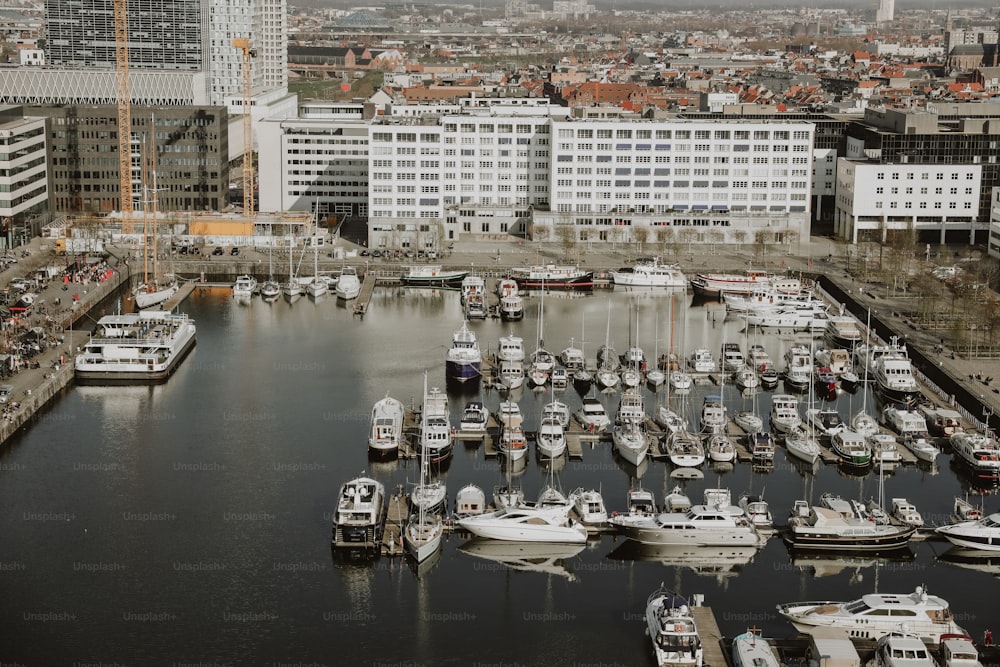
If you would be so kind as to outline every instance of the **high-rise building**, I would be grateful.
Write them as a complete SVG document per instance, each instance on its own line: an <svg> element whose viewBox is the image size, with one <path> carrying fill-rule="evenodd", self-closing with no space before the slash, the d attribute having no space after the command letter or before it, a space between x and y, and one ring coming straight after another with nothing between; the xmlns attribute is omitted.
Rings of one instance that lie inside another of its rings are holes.
<svg viewBox="0 0 1000 667"><path fill-rule="evenodd" d="M879 6L876 12L876 18L875 16L876 23L890 22L894 20L894 0L880 0Z"/></svg>

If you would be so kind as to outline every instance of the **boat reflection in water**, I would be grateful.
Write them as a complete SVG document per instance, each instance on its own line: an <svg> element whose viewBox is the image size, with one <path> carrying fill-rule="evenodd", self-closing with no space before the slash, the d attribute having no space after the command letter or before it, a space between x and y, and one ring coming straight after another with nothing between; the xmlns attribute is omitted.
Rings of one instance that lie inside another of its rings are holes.
<svg viewBox="0 0 1000 667"><path fill-rule="evenodd" d="M633 540L626 540L607 555L611 560L658 562L669 567L687 567L698 575L714 577L721 583L740 574L752 561L758 551L758 547L750 546L720 547L704 547L644 544Z"/></svg>
<svg viewBox="0 0 1000 667"><path fill-rule="evenodd" d="M961 568L989 574L1000 579L1000 552L966 548L962 547L953 547L936 557L936 561L947 563Z"/></svg>
<svg viewBox="0 0 1000 667"><path fill-rule="evenodd" d="M792 566L803 570L811 569L814 577L836 576L852 570L851 582L856 583L863 580L863 570L874 569L892 563L896 569L905 569L907 563L913 563L914 570L918 567L915 563L915 555L908 546L898 550L881 553L877 556L870 555L856 556L834 552L828 553L808 551L790 550L789 554Z"/></svg>
<svg viewBox="0 0 1000 667"><path fill-rule="evenodd" d="M565 561L573 558L586 548L586 544L574 544L539 542L517 542L475 538L459 546L459 552L490 561L510 570L548 574L566 577L570 581L577 581L576 576L568 566Z"/></svg>

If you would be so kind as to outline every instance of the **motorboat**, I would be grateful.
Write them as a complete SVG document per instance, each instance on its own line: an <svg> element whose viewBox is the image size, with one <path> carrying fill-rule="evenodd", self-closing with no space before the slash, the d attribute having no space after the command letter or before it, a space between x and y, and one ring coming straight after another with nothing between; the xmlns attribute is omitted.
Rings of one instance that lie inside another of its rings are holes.
<svg viewBox="0 0 1000 667"><path fill-rule="evenodd" d="M901 439L901 443L916 456L918 460L933 464L941 453L940 449L931 443L927 433L911 432L904 435Z"/></svg>
<svg viewBox="0 0 1000 667"><path fill-rule="evenodd" d="M502 360L499 366L499 377L501 385L509 390L517 389L523 385L524 377L524 373L523 362Z"/></svg>
<svg viewBox="0 0 1000 667"><path fill-rule="evenodd" d="M748 439L751 451L751 461L756 466L769 466L774 464L775 450L774 440L770 432L756 432L748 435Z"/></svg>
<svg viewBox="0 0 1000 667"><path fill-rule="evenodd" d="M836 409L832 408L811 408L806 410L805 423L821 436L825 436L830 438L844 430L845 425Z"/></svg>
<svg viewBox="0 0 1000 667"><path fill-rule="evenodd" d="M565 368L571 371L575 371L585 367L585 359L583 350L574 346L574 340L571 340L569 346L561 351L559 355L559 361Z"/></svg>
<svg viewBox="0 0 1000 667"><path fill-rule="evenodd" d="M152 383L166 381L196 343L196 327L193 319L185 315L159 310L145 310L135 313L101 316L94 331L74 360L74 375L78 382L94 384Z"/></svg>
<svg viewBox="0 0 1000 667"><path fill-rule="evenodd" d="M876 390L885 400L906 405L913 405L922 395L912 372L910 359L893 356L883 356L874 363L872 370Z"/></svg>
<svg viewBox="0 0 1000 667"><path fill-rule="evenodd" d="M712 434L726 431L728 421L727 410L720 395L708 395L704 397L703 402L700 419L700 428L702 433Z"/></svg>
<svg viewBox="0 0 1000 667"><path fill-rule="evenodd" d="M660 287L675 288L686 287L688 281L686 277L676 264L662 264L657 256L650 259L637 262L633 267L624 267L618 270L610 272L613 283L617 285L636 287Z"/></svg>
<svg viewBox="0 0 1000 667"><path fill-rule="evenodd" d="M261 297L265 300L273 300L278 298L281 293L281 287L279 283L272 278L261 283L260 292Z"/></svg>
<svg viewBox="0 0 1000 667"><path fill-rule="evenodd" d="M447 395L435 387L428 392L425 379L424 398L422 410L419 443L420 450L428 448L428 460L432 463L437 463L445 460L452 455L453 445L451 429L449 418Z"/></svg>
<svg viewBox="0 0 1000 667"><path fill-rule="evenodd" d="M517 284L520 289L530 288L569 289L591 289L593 285L593 272L575 267L549 264L511 270L511 277Z"/></svg>
<svg viewBox="0 0 1000 667"><path fill-rule="evenodd" d="M372 410L370 433L368 441L369 452L381 457L389 456L396 453L403 437L404 406L400 401L387 395L375 403Z"/></svg>
<svg viewBox="0 0 1000 667"><path fill-rule="evenodd" d="M754 434L763 431L763 419L753 411L741 411L734 416L733 420L735 424L747 434Z"/></svg>
<svg viewBox="0 0 1000 667"><path fill-rule="evenodd" d="M747 294L728 293L724 295L724 299L727 311L737 313L744 313L749 311L764 312L770 310L778 310L785 307L797 305L809 305L819 301L810 288L784 292L771 289L760 289Z"/></svg>
<svg viewBox="0 0 1000 667"><path fill-rule="evenodd" d="M802 427L798 427L785 433L785 446L789 454L795 458L812 465L818 460L821 450L819 443L811 433Z"/></svg>
<svg viewBox="0 0 1000 667"><path fill-rule="evenodd" d="M625 513L614 512L612 518L616 521L616 525L628 525L637 522L643 522L650 518L655 516L658 511L653 493L641 487L630 488L627 492L627 509Z"/></svg>
<svg viewBox="0 0 1000 667"><path fill-rule="evenodd" d="M361 282L356 267L349 266L342 267L335 291L337 298L343 300L351 300L356 298L360 295L361 287Z"/></svg>
<svg viewBox="0 0 1000 667"><path fill-rule="evenodd" d="M762 389L763 388L768 390L776 387L780 379L780 377L776 369L772 368L768 368L758 374Z"/></svg>
<svg viewBox="0 0 1000 667"><path fill-rule="evenodd" d="M815 356L816 366L829 368L835 377L840 378L846 372L851 371L853 367L850 354L846 349L837 348L833 349L821 349L816 351Z"/></svg>
<svg viewBox="0 0 1000 667"><path fill-rule="evenodd" d="M939 667L937 662L932 658L927 647L919 637L908 633L904 624L902 631L889 633L878 639L876 646L874 657L868 664L872 667Z"/></svg>
<svg viewBox="0 0 1000 667"><path fill-rule="evenodd" d="M857 516L854 507L845 501L837 501L845 507L811 506L805 501L797 500L794 505L792 515L788 521L788 530L784 535L785 540L793 549L813 549L831 551L886 551L905 547L917 529L913 526L902 526L880 523Z"/></svg>
<svg viewBox="0 0 1000 667"><path fill-rule="evenodd" d="M647 633L651 640L657 667L703 667L703 651L698 631L687 600L661 587L647 598L645 613L647 628Z"/></svg>
<svg viewBox="0 0 1000 667"><path fill-rule="evenodd" d="M680 486L675 486L671 491L664 496L664 511L669 513L686 512L691 509L692 503L688 495L684 493Z"/></svg>
<svg viewBox="0 0 1000 667"><path fill-rule="evenodd" d="M907 594L873 593L864 595L859 599L845 602L827 601L794 602L777 605L777 611L790 622L800 632L809 633L816 628L825 627L845 630L852 639L875 640L898 630L903 626L926 643L938 643L943 635L967 633L957 624L947 601L937 596L930 596L923 586L917 586L914 592Z"/></svg>
<svg viewBox="0 0 1000 667"><path fill-rule="evenodd" d="M770 428L779 433L787 433L801 427L802 421L798 411L798 399L791 395L787 394L776 394L772 396L772 405L770 413Z"/></svg>
<svg viewBox="0 0 1000 667"><path fill-rule="evenodd" d="M840 464L850 467L861 468L871 465L873 460L871 447L863 436L850 430L840 430L831 437L831 449L838 457Z"/></svg>
<svg viewBox="0 0 1000 667"><path fill-rule="evenodd" d="M467 303L472 296L484 296L486 291L486 286L485 279L480 276L467 274L460 282L461 295L460 299L462 303Z"/></svg>
<svg viewBox="0 0 1000 667"><path fill-rule="evenodd" d="M882 433L875 433L865 438L868 445L871 450L872 462L877 466L883 469L891 468L902 463L902 455L896 438L890 434Z"/></svg>
<svg viewBox="0 0 1000 667"><path fill-rule="evenodd" d="M677 467L697 467L703 464L706 457L704 448L699 438L685 430L680 430L666 436L663 443L663 448L671 463Z"/></svg>
<svg viewBox="0 0 1000 667"><path fill-rule="evenodd" d="M668 380L672 389L678 392L686 392L690 390L693 384L692 377L684 371L677 369L679 370L674 370L669 373Z"/></svg>
<svg viewBox="0 0 1000 667"><path fill-rule="evenodd" d="M722 350L722 361L723 370L733 372L739 371L747 366L746 360L739 346L737 343L723 343Z"/></svg>
<svg viewBox="0 0 1000 667"><path fill-rule="evenodd" d="M756 313L752 312L742 315L748 326L763 328L774 328L798 331L817 331L825 328L829 318L826 312L817 306L794 306L771 312Z"/></svg>
<svg viewBox="0 0 1000 667"><path fill-rule="evenodd" d="M608 515L603 498L600 492L596 490L586 490L579 488L569 494L569 499L573 506L574 511L581 522L585 525L601 526L608 520Z"/></svg>
<svg viewBox="0 0 1000 667"><path fill-rule="evenodd" d="M549 415L542 418L537 436L537 447L538 455L542 458L553 459L558 457L565 453L566 449L566 439L563 425L558 417Z"/></svg>
<svg viewBox="0 0 1000 667"><path fill-rule="evenodd" d="M524 301L520 294L511 294L501 297L499 304L499 310L500 316L503 321L517 321L523 319L524 315Z"/></svg>
<svg viewBox="0 0 1000 667"><path fill-rule="evenodd" d="M978 519L959 522L938 527L935 531L956 546L988 551L1000 551L1000 513L993 513Z"/></svg>
<svg viewBox="0 0 1000 667"><path fill-rule="evenodd" d="M689 366L694 372L701 373L709 373L717 371L717 365L710 351L706 348L698 348L693 351L689 360Z"/></svg>
<svg viewBox="0 0 1000 667"><path fill-rule="evenodd" d="M496 416L496 420L501 427L506 426L518 427L522 426L523 420L523 416L520 407L517 402L508 400L500 402Z"/></svg>
<svg viewBox="0 0 1000 667"><path fill-rule="evenodd" d="M483 514L486 510L486 501L485 494L482 488L474 484L468 484L457 491L455 498L455 516L461 518Z"/></svg>
<svg viewBox="0 0 1000 667"><path fill-rule="evenodd" d="M728 507L702 505L694 505L686 512L663 513L647 518L624 521L614 516L608 521L625 537L642 543L709 546L761 545L762 539L755 528L745 517L734 515Z"/></svg>
<svg viewBox="0 0 1000 667"><path fill-rule="evenodd" d="M470 329L467 321L463 321L462 326L453 334L451 346L447 349L445 362L446 370L446 377L450 380L461 382L475 381L481 377L481 368L482 356L475 332Z"/></svg>
<svg viewBox="0 0 1000 667"><path fill-rule="evenodd" d="M767 502L760 495L742 494L738 502L738 506L743 512L750 522L758 528L769 528L773 526L773 518Z"/></svg>
<svg viewBox="0 0 1000 667"><path fill-rule="evenodd" d="M773 365L772 361L764 346L759 344L750 345L749 352L748 365L757 373L772 367Z"/></svg>
<svg viewBox="0 0 1000 667"><path fill-rule="evenodd" d="M797 391L803 391L807 389L813 377L811 367L794 366L786 369L784 376L784 381L787 388Z"/></svg>
<svg viewBox="0 0 1000 667"><path fill-rule="evenodd" d="M970 521L977 521L983 517L981 508L975 506L966 499L956 497L953 506L952 523L958 523Z"/></svg>
<svg viewBox="0 0 1000 667"><path fill-rule="evenodd" d="M333 526L332 542L335 547L352 548L364 547L371 548L379 547L387 510L384 485L371 477L361 476L342 485L338 498L338 503L332 520Z"/></svg>
<svg viewBox="0 0 1000 667"><path fill-rule="evenodd" d="M729 436L722 432L709 435L706 447L707 455L712 462L719 463L730 463L735 460L736 454L735 447Z"/></svg>
<svg viewBox="0 0 1000 667"><path fill-rule="evenodd" d="M915 505L904 498L892 498L891 503L891 517L895 520L903 524L919 527L924 526L924 519L917 509Z"/></svg>
<svg viewBox="0 0 1000 667"><path fill-rule="evenodd" d="M515 295L519 294L519 289L517 283L513 279L507 278L500 278L497 283L496 288L496 294L501 299L506 296Z"/></svg>
<svg viewBox="0 0 1000 667"><path fill-rule="evenodd" d="M814 371L813 381L815 385L817 394L821 397L827 398L831 398L836 395L837 385L837 378L830 367L816 367Z"/></svg>
<svg viewBox="0 0 1000 667"><path fill-rule="evenodd" d="M469 401L464 407L460 423L460 430L464 432L485 432L486 430L489 417L489 412L481 401Z"/></svg>
<svg viewBox="0 0 1000 667"><path fill-rule="evenodd" d="M741 391L751 391L759 386L760 382L756 372L747 366L734 374L734 383Z"/></svg>
<svg viewBox="0 0 1000 667"><path fill-rule="evenodd" d="M950 437L956 433L964 431L961 417L957 411L945 408L942 408L932 404L920 404L917 409L925 419L929 431L931 435L939 437Z"/></svg>
<svg viewBox="0 0 1000 667"><path fill-rule="evenodd" d="M499 338L498 343L497 358L502 361L511 361L520 362L524 361L525 357L523 346L523 338L516 336L513 333Z"/></svg>
<svg viewBox="0 0 1000 667"><path fill-rule="evenodd" d="M765 271L755 270L748 270L741 274L727 274L711 273L697 274L690 282L696 295L705 297L718 298L724 294L750 294L760 290L772 287L772 276ZM797 291L802 287L799 281L789 280L783 281L784 291L792 291L795 284L799 286L793 290Z"/></svg>
<svg viewBox="0 0 1000 667"><path fill-rule="evenodd" d="M882 358L892 358L908 360L909 358L905 345L900 343L898 337L893 336L888 345L875 345L867 343L859 345L854 348L854 366L860 371L866 371L873 377L875 366Z"/></svg>
<svg viewBox="0 0 1000 667"><path fill-rule="evenodd" d="M861 342L864 336L859 326L858 322L853 316L841 314L830 317L825 333L827 339L831 345L844 350L852 349Z"/></svg>
<svg viewBox="0 0 1000 667"><path fill-rule="evenodd" d="M952 435L949 440L956 459L965 465L977 479L1000 479L1000 444L993 437L978 433L963 431Z"/></svg>
<svg viewBox="0 0 1000 667"><path fill-rule="evenodd" d="M251 297L257 289L257 281L253 276L247 275L239 275L236 279L233 288L233 296L236 298L244 298Z"/></svg>
<svg viewBox="0 0 1000 667"><path fill-rule="evenodd" d="M466 319L484 319L488 316L488 311L484 292L473 292L468 295L464 302L464 311ZM511 305L508 316L503 319L508 321L523 318L523 306L519 316L515 307ZM501 313L503 313L503 302L501 302ZM519 295L513 299L520 299Z"/></svg>
<svg viewBox="0 0 1000 667"><path fill-rule="evenodd" d="M890 404L884 407L882 413L882 423L898 433L902 436L913 433L928 433L926 421L921 414L916 411L898 405Z"/></svg>
<svg viewBox="0 0 1000 667"><path fill-rule="evenodd" d="M416 265L404 267L400 282L404 285L414 287L446 287L459 288L469 272L460 270L445 270L441 265Z"/></svg>
<svg viewBox="0 0 1000 667"><path fill-rule="evenodd" d="M542 418L554 417L565 430L569 425L571 414L568 405L559 400L551 400L545 404L542 410Z"/></svg>
<svg viewBox="0 0 1000 667"><path fill-rule="evenodd" d="M526 436L521 426L501 422L499 441L497 447L498 451L509 461L515 461L524 458L528 450Z"/></svg>
<svg viewBox="0 0 1000 667"><path fill-rule="evenodd" d="M978 651L971 638L967 636L944 637L940 642L940 659L943 667L983 667Z"/></svg>
<svg viewBox="0 0 1000 667"><path fill-rule="evenodd" d="M769 643L757 633L756 628L745 633L738 635L733 639L732 654L734 667L781 667L782 663Z"/></svg>
<svg viewBox="0 0 1000 667"><path fill-rule="evenodd" d="M462 528L479 537L506 541L549 542L582 544L586 542L588 533L584 525L569 516L570 507L555 507L545 508L518 506L509 506L493 512L459 519L457 523Z"/></svg>
<svg viewBox="0 0 1000 667"><path fill-rule="evenodd" d="M595 433L603 432L610 424L610 420L603 405L597 398L584 396L581 407L574 415L586 432Z"/></svg>

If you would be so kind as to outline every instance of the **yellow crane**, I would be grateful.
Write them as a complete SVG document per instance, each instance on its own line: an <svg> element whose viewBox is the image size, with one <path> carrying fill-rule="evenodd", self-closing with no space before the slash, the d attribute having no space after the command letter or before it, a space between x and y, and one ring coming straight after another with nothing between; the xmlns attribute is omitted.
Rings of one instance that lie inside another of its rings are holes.
<svg viewBox="0 0 1000 667"><path fill-rule="evenodd" d="M119 152L120 188L120 203L122 215L122 233L131 233L134 198L132 185L131 104L129 69L129 29L127 11L127 0L114 0L114 13L116 56L116 91Z"/></svg>
<svg viewBox="0 0 1000 667"><path fill-rule="evenodd" d="M252 121L252 58L256 56L256 50L252 48L249 38L233 38L232 46L241 51L243 130L244 151L243 156L243 202L244 214L249 220L254 214L254 184L252 144L253 140Z"/></svg>

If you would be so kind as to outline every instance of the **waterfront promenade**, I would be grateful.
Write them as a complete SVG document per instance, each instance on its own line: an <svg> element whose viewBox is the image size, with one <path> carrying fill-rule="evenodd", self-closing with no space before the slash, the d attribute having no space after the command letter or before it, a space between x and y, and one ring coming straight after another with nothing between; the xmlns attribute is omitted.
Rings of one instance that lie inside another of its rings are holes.
<svg viewBox="0 0 1000 667"><path fill-rule="evenodd" d="M1000 392L976 379L977 375L1000 378L1000 362L953 356L947 346L939 353L940 334L917 328L901 315L910 307L902 296L892 296L886 287L862 283L847 272L844 245L826 237L812 237L789 252L788 247L775 246L762 256L753 247L699 246L674 248L674 253L665 255L664 261L676 261L688 276L704 271L740 271L750 266L776 271L794 271L810 276L823 275L849 297L855 314L870 307L879 321L948 375L971 397L976 397L983 408L969 407L967 416L984 420L1000 413ZM20 409L8 409L0 427L0 443L34 418L35 413L72 382L72 358L86 334L73 332L85 321L90 322L89 310L130 280L136 264L127 262L131 247L110 247L110 261L115 273L103 283L64 286L54 279L37 297L46 315L35 314L25 326L43 326L61 342L37 355L38 368L23 369L5 382L14 386L12 401L20 404ZM507 237L500 239L456 242L436 263L477 272L502 275L511 268L550 263L580 263L600 273L626 265L637 257L657 254L654 248L603 244L564 249L557 244L541 245ZM282 269L287 261L250 248L238 256L174 257L170 260L173 270L188 282L230 280L243 272L266 278L269 263L274 264L276 276L283 277ZM0 288L15 278L44 267L67 262L65 257L57 257L44 239L33 239L30 255L0 274ZM322 272L338 271L346 263L364 270L399 271L401 265L429 262L416 259L378 259L359 255L344 259L324 257L319 265ZM359 252L361 247L339 240L340 247ZM78 295L80 301L74 308L73 295Z"/></svg>

